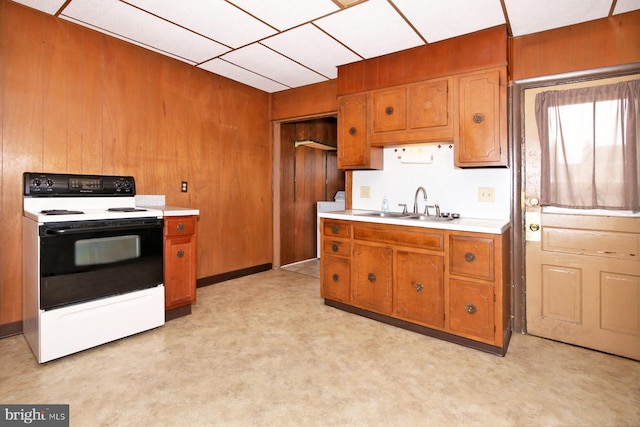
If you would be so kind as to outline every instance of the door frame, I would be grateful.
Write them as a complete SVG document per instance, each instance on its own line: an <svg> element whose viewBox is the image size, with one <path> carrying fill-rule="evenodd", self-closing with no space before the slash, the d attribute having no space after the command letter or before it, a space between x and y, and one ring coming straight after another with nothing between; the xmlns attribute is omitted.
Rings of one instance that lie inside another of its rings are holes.
<svg viewBox="0 0 640 427"><path fill-rule="evenodd" d="M281 229L280 218L280 202L281 198L280 191L280 185L281 181L280 172L281 164L280 160L281 150L281 124L286 123L317 119L336 116L338 111L325 113L281 119L271 121L272 125L272 146L273 150L272 167L272 204L273 208L272 217L272 231L273 235L272 250L272 269L279 269L281 266L281 256L280 252L281 246L280 233Z"/></svg>
<svg viewBox="0 0 640 427"><path fill-rule="evenodd" d="M525 274L526 258L524 232L525 228L524 219L524 191L522 175L525 154L522 149L524 142L524 93L527 89L551 86L572 82L577 82L628 75L640 72L640 62L627 64L530 78L513 81L509 91L509 102L511 106L509 110L509 133L511 150L510 161L512 165L512 209L511 213L512 221L512 282L513 286L512 301L513 332L526 333L526 287Z"/></svg>

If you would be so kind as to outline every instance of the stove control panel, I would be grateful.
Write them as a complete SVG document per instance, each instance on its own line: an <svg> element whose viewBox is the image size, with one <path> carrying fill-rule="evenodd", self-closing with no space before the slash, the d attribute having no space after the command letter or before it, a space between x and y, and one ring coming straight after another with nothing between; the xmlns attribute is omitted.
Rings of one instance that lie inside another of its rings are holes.
<svg viewBox="0 0 640 427"><path fill-rule="evenodd" d="M23 173L24 189L24 196L30 196L34 197L43 196L60 196L64 197L75 196L135 196L135 179L131 176L90 175L72 174L61 174L30 172Z"/></svg>

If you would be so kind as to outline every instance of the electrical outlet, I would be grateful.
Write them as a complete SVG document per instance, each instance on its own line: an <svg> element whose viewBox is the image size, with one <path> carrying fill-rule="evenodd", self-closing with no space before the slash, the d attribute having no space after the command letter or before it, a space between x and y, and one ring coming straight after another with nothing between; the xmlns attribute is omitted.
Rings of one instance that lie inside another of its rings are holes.
<svg viewBox="0 0 640 427"><path fill-rule="evenodd" d="M495 188L493 187L479 187L478 190L478 201L481 202L494 202L495 200Z"/></svg>
<svg viewBox="0 0 640 427"><path fill-rule="evenodd" d="M185 192L185 194L188 190L188 185L187 181L182 181L181 184L181 192Z"/></svg>
<svg viewBox="0 0 640 427"><path fill-rule="evenodd" d="M370 198L371 196L371 190L370 186L361 186L360 189L360 198Z"/></svg>

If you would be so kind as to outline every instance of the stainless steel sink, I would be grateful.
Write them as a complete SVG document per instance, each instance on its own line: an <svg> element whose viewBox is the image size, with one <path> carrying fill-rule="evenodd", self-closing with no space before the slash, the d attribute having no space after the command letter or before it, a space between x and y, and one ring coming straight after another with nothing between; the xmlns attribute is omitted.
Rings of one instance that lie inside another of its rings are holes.
<svg viewBox="0 0 640 427"><path fill-rule="evenodd" d="M411 214L405 214L398 212L387 212L375 211L373 212L358 213L354 215L357 216L373 217L382 218L407 218L411 216Z"/></svg>
<svg viewBox="0 0 640 427"><path fill-rule="evenodd" d="M454 218L450 217L446 217L430 215L422 214L411 214L405 218L423 221L445 222L453 220Z"/></svg>

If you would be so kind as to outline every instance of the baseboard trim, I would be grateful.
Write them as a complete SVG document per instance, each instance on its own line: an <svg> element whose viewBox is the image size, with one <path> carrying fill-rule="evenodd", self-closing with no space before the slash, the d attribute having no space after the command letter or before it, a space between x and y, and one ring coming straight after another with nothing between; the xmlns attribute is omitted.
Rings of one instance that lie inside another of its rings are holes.
<svg viewBox="0 0 640 427"><path fill-rule="evenodd" d="M22 327L24 323L21 321L12 322L0 325L0 339L6 338L15 335L21 334L23 331Z"/></svg>
<svg viewBox="0 0 640 427"><path fill-rule="evenodd" d="M229 272L197 279L196 284L197 288L203 287L230 280L254 274L272 269L272 263L255 266L246 268Z"/></svg>
<svg viewBox="0 0 640 427"><path fill-rule="evenodd" d="M192 313L191 308L192 308L191 304L187 304L187 305L167 310L165 310L165 322L184 316L189 315Z"/></svg>
<svg viewBox="0 0 640 427"><path fill-rule="evenodd" d="M329 306L354 314L395 326L407 330L454 343L503 357L506 353L511 335L511 330L506 334L503 347L494 346L458 336L412 323L359 308L333 300L325 299L325 305Z"/></svg>

